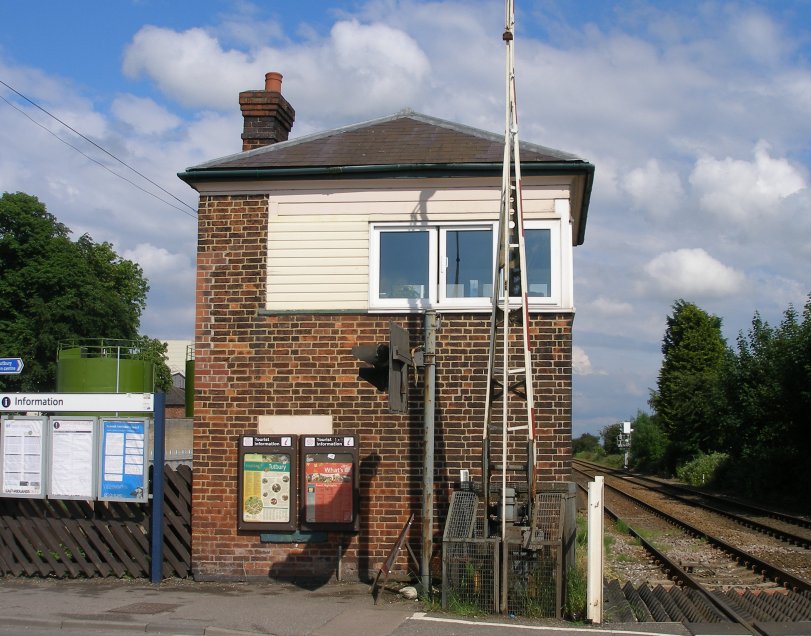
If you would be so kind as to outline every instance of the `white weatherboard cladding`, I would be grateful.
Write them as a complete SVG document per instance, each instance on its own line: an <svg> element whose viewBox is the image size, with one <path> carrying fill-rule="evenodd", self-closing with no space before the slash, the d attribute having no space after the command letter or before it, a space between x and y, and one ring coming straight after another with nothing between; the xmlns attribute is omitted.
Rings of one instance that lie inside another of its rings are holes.
<svg viewBox="0 0 811 636"><path fill-rule="evenodd" d="M496 221L499 213L500 179L448 179L439 188L436 180L372 180L352 183L352 187L331 183L290 183L281 189L277 183L270 189L269 214L267 300L266 309L273 311L318 311L367 310L369 305L369 223L389 222L414 223ZM546 177L524 181L523 198L526 219L560 219L563 227L561 259L571 259L571 231L569 227L569 183ZM571 306L570 282L564 275L562 305ZM561 269L570 279L571 265L564 262Z"/></svg>

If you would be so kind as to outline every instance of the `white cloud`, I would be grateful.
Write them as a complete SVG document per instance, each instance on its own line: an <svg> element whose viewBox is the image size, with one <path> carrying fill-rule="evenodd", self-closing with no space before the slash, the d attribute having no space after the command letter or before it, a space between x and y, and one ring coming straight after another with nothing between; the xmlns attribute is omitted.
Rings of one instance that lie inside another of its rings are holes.
<svg viewBox="0 0 811 636"><path fill-rule="evenodd" d="M627 316L633 314L633 309L630 303L607 298L600 296L590 303L590 309L603 316L610 316L614 317L621 316Z"/></svg>
<svg viewBox="0 0 811 636"><path fill-rule="evenodd" d="M81 198L81 190L75 185L73 181L64 177L45 178L48 187L48 191L56 198L63 201L74 203L78 203Z"/></svg>
<svg viewBox="0 0 811 636"><path fill-rule="evenodd" d="M773 20L767 15L758 11L740 12L736 9L730 9L734 12L730 24L730 34L737 42L740 51L747 52L751 59L765 64L772 65L778 62L790 49L789 44Z"/></svg>
<svg viewBox="0 0 811 636"><path fill-rule="evenodd" d="M145 76L153 80L164 94L186 106L234 110L239 91L263 88L265 72L278 71L284 75L284 94L299 112L320 113L328 102L333 115L376 112L393 112L407 105L420 91L430 70L429 59L415 39L402 30L382 23L363 24L354 19L335 22L327 38L280 48L262 46L246 51L225 48L215 35L199 27L180 32L152 26L145 26L134 36L125 53L123 67L125 74L133 78Z"/></svg>
<svg viewBox="0 0 811 636"><path fill-rule="evenodd" d="M167 277L176 278L193 278L193 265L186 253L173 253L165 248L146 243L140 243L133 248L123 250L122 257L137 263L141 266L147 278Z"/></svg>
<svg viewBox="0 0 811 636"><path fill-rule="evenodd" d="M150 289L147 300L147 306L142 317L142 325L150 327L152 333L156 333L165 338L167 334L185 338L192 337L194 320L194 304L195 264L186 250L176 252L148 243L140 243L133 248L120 251L121 256L139 264L150 284Z"/></svg>
<svg viewBox="0 0 811 636"><path fill-rule="evenodd" d="M649 388L639 386L635 378L630 377L625 380L625 390L630 394L639 397L645 397L649 396Z"/></svg>
<svg viewBox="0 0 811 636"><path fill-rule="evenodd" d="M186 106L220 108L233 108L237 93L257 84L268 69L253 68L257 65L247 53L235 50L224 51L217 40L202 28L193 28L179 33L173 30L148 25L140 29L126 49L122 67L125 75L131 78L146 76L153 81L165 95Z"/></svg>
<svg viewBox="0 0 811 636"><path fill-rule="evenodd" d="M138 97L133 95L122 95L115 99L111 108L113 114L120 120L133 128L136 133L148 135L162 134L179 126L181 121L178 117L159 105L151 99Z"/></svg>
<svg viewBox="0 0 811 636"><path fill-rule="evenodd" d="M592 367L591 362L583 347L573 346L572 353L573 374L583 376L595 374L595 370Z"/></svg>
<svg viewBox="0 0 811 636"><path fill-rule="evenodd" d="M720 160L707 156L701 158L697 161L689 179L699 198L701 207L708 212L719 217L738 222L779 216L781 201L807 187L805 180L799 169L783 158L773 158L769 152L769 145L762 140L753 147L754 161L745 161L727 157Z"/></svg>
<svg viewBox="0 0 811 636"><path fill-rule="evenodd" d="M649 261L644 268L650 278L655 290L671 297L718 297L729 296L743 291L746 281L743 274L713 258L705 250L698 248L688 249L684 248L661 254Z"/></svg>
<svg viewBox="0 0 811 636"><path fill-rule="evenodd" d="M363 25L354 20L339 22L333 27L331 34L332 46L335 52L337 66L363 84L369 95L374 99L383 95L387 96L391 91L405 88L403 81L410 83L424 78L430 68L429 61L414 39L402 31L380 23L368 25Z"/></svg>
<svg viewBox="0 0 811 636"><path fill-rule="evenodd" d="M788 105L796 109L802 116L807 114L811 109L811 72L804 69L800 69L783 72L778 79L779 85L779 93L786 95L786 100Z"/></svg>
<svg viewBox="0 0 811 636"><path fill-rule="evenodd" d="M661 217L669 215L680 206L683 195L683 190L680 178L676 171L663 171L657 159L649 159L643 167L634 169L627 173L623 180L623 188L630 197L635 207L643 210L653 217Z"/></svg>

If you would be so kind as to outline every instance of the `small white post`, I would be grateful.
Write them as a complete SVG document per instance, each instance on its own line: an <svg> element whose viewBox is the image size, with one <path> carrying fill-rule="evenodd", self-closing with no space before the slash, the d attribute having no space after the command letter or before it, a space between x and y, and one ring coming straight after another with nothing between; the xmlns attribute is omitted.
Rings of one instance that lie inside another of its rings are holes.
<svg viewBox="0 0 811 636"><path fill-rule="evenodd" d="M587 572L587 618L594 624L602 624L603 602L604 541L603 512L604 476L596 476L593 482L588 483L588 549Z"/></svg>

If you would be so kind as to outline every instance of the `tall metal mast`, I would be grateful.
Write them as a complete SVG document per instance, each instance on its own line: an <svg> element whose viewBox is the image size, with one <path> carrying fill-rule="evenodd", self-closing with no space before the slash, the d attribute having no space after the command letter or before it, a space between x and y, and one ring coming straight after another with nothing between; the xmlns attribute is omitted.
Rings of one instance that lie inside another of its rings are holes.
<svg viewBox="0 0 811 636"><path fill-rule="evenodd" d="M514 40L515 17L513 0L506 0L504 41L506 45L506 92L505 136L497 254L494 266L494 277L488 360L488 379L485 406L486 410L482 449L485 510L489 509L491 467L500 469L501 494L500 517L501 522L500 535L503 540L507 534L507 501L508 473L525 470L531 506L535 499L535 417L531 352L529 327L527 267L524 234L524 216L521 189L521 175L516 98ZM527 460L525 468L508 461L521 435L526 436ZM500 430L500 465L492 463L491 435ZM501 427L494 420L494 410L500 400ZM516 417L521 409L515 398L524 402L525 418Z"/></svg>

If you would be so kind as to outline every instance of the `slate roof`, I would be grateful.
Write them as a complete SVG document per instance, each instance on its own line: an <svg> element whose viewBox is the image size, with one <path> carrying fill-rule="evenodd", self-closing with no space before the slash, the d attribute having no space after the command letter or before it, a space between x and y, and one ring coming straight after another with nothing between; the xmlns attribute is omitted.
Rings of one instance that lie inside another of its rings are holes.
<svg viewBox="0 0 811 636"><path fill-rule="evenodd" d="M412 165L427 164L497 164L503 161L504 136L406 110L389 117L373 120L267 146L210 161L188 169L182 179L197 171L319 167ZM571 154L522 141L520 148L522 165L528 163L571 163L575 165L590 166L587 162Z"/></svg>
<svg viewBox="0 0 811 636"><path fill-rule="evenodd" d="M166 406L176 406L185 405L186 396L185 395L185 389L177 386L173 386L168 389L165 399Z"/></svg>
<svg viewBox="0 0 811 636"><path fill-rule="evenodd" d="M394 115L262 147L213 160L187 169L177 175L196 190L201 183L245 182L280 179L349 179L501 175L504 155L504 136L406 110ZM583 243L594 172L592 164L572 154L523 141L519 147L523 174L572 175L572 214L575 220L575 245Z"/></svg>

